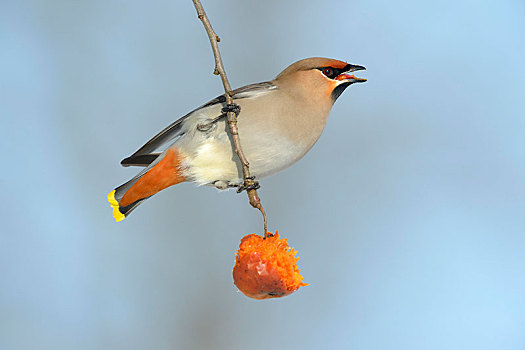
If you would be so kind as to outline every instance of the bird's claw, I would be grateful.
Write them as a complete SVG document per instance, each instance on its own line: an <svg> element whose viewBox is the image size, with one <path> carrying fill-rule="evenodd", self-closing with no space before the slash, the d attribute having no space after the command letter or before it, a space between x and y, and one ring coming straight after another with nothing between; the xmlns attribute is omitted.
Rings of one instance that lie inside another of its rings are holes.
<svg viewBox="0 0 525 350"><path fill-rule="evenodd" d="M241 110L241 108L238 104L234 103L230 104L228 104L224 107L223 107L221 111L223 114L227 114L228 112L232 112L236 114L238 116Z"/></svg>
<svg viewBox="0 0 525 350"><path fill-rule="evenodd" d="M243 185L238 185L237 188L237 193L240 193L244 191L244 190L248 191L249 190L256 190L260 188L260 186L259 182L255 181L254 182L254 183L247 186ZM252 180L256 177L250 177L248 179Z"/></svg>

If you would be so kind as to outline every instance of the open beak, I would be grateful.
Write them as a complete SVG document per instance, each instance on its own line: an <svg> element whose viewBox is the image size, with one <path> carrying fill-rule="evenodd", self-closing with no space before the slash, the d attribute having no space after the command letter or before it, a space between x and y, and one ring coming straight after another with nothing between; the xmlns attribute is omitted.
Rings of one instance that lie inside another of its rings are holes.
<svg viewBox="0 0 525 350"><path fill-rule="evenodd" d="M343 73L338 75L335 79L335 80L342 81L352 84L353 83L358 83L365 82L368 80L363 78L358 78L353 75L345 73ZM364 66L348 64L344 69L345 72L352 72L362 70L367 70Z"/></svg>

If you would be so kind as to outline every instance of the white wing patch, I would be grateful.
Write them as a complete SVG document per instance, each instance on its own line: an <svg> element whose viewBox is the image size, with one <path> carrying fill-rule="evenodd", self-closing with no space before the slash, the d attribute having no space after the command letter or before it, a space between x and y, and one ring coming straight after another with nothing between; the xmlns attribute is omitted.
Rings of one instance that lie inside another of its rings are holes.
<svg viewBox="0 0 525 350"><path fill-rule="evenodd" d="M234 96L235 99L250 98L255 98L268 93L272 91L277 89L277 85L271 85L262 87L258 88L255 88L251 90L243 91L245 92L236 93Z"/></svg>

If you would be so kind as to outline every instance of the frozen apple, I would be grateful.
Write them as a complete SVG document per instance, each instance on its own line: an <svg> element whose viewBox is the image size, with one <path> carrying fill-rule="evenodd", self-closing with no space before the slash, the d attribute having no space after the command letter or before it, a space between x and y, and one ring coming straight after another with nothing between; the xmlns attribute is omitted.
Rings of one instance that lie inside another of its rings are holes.
<svg viewBox="0 0 525 350"><path fill-rule="evenodd" d="M236 261L233 271L233 275L234 283L240 291L249 297L257 299L262 299L282 297L291 294L303 286L309 285L302 282L303 278L297 265L299 258L295 256L297 252L289 247L286 239L280 239L277 231L275 235L269 234L264 238L255 234L251 234L243 237L236 255Z"/></svg>

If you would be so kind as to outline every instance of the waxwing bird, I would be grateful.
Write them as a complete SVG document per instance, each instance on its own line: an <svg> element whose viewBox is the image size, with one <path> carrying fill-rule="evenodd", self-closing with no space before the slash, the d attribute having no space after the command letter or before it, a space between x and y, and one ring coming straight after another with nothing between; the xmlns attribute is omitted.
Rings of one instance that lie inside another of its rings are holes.
<svg viewBox="0 0 525 350"><path fill-rule="evenodd" d="M367 81L347 73L366 69L362 66L349 64L335 59L319 58L307 58L294 63L281 72L274 80L245 86L233 91L233 101L241 107L238 124L241 146L250 164L250 172L258 180L285 169L301 159L311 148L321 135L333 104L346 88L352 84ZM109 193L108 200L113 208L113 215L116 221L120 221L142 202L167 187L187 181L202 185L210 185L222 190L243 185L242 167L234 152L223 108L226 106L226 97L222 95L183 116L156 135L132 155L121 162L122 166L138 166L145 167L138 175Z"/></svg>

